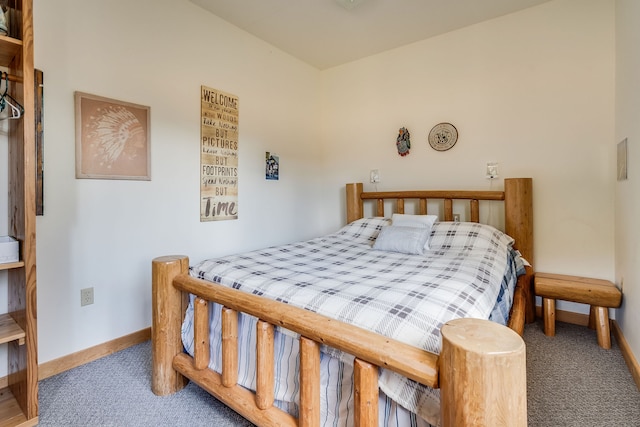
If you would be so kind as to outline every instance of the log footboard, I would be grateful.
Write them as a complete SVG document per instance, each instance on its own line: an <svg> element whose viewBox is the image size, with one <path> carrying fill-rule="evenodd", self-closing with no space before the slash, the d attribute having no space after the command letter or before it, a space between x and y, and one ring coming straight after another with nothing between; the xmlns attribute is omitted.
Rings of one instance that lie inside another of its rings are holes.
<svg viewBox="0 0 640 427"><path fill-rule="evenodd" d="M389 369L430 387L441 388L442 426L527 426L525 352L523 339L511 329L488 321L473 319L459 319L449 322L442 327L443 347L440 356L351 325L295 307L194 278L188 276L188 258L184 256L170 256L153 259L153 303L152 346L153 358L152 391L158 395L171 394L185 387L187 377L258 426L318 426L320 422L320 392L319 351L321 344L333 347L355 356L354 366L355 426L378 426L378 372L380 368ZM280 326L300 334L300 413L297 419L273 406L273 326ZM256 393L237 385L237 311L258 317L256 359L258 376ZM222 319L222 342L223 366L221 375L208 369L209 356L208 335L209 323L207 305L211 301L226 307ZM183 352L180 329L188 292L197 295L194 320L195 350L193 358Z"/></svg>

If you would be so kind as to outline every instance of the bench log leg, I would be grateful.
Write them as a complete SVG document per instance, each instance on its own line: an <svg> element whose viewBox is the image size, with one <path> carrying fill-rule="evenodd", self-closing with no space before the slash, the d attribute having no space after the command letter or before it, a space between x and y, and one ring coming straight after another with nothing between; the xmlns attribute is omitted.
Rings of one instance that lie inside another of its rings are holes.
<svg viewBox="0 0 640 427"><path fill-rule="evenodd" d="M547 298L543 298L543 306L544 328L544 332L546 336L555 336L555 299Z"/></svg>
<svg viewBox="0 0 640 427"><path fill-rule="evenodd" d="M601 348L606 349L610 349L611 347L610 328L609 323L608 308L606 307L595 306L594 308L592 305L595 316L595 325L598 343Z"/></svg>
<svg viewBox="0 0 640 427"><path fill-rule="evenodd" d="M588 324L588 328L594 330L596 329L596 317L595 308L592 304L590 307L589 319Z"/></svg>

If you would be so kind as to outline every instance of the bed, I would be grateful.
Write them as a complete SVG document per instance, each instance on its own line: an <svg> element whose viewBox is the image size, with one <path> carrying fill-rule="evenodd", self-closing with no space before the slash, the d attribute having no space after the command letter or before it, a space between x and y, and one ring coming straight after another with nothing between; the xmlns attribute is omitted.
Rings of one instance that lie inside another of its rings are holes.
<svg viewBox="0 0 640 427"><path fill-rule="evenodd" d="M346 184L347 225L335 233L305 242L204 261L190 267L187 256L166 256L153 259L153 370L152 387L155 394L164 395L179 391L189 378L256 425L334 425L456 425L526 425L526 385L522 333L525 322L534 320L531 280L533 274L532 179L526 178L505 179L503 191L418 191L364 192L362 184ZM481 202L504 205L505 233L479 224ZM466 222L453 222L453 207L456 200L467 200ZM442 219L435 222L426 207L438 198ZM456 296L455 303L435 304L448 292ZM416 215L404 213L406 201L415 201ZM365 202L373 202L373 216L365 218ZM469 250L477 245L485 248L481 254ZM391 215L384 215L390 201L394 208ZM434 283L427 292L424 283Z"/></svg>

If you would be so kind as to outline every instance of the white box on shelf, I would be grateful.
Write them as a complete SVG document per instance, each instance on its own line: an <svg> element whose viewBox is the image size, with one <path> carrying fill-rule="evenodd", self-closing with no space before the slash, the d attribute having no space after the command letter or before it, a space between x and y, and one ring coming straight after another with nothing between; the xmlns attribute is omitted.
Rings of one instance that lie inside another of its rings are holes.
<svg viewBox="0 0 640 427"><path fill-rule="evenodd" d="M0 236L0 263L7 263L18 262L19 258L19 242L12 237L8 236Z"/></svg>

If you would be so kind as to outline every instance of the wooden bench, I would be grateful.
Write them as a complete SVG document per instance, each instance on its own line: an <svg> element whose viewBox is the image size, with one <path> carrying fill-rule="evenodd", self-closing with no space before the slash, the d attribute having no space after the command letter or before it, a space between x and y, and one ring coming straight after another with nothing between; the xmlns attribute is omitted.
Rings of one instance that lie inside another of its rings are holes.
<svg viewBox="0 0 640 427"><path fill-rule="evenodd" d="M555 336L555 300L557 299L590 305L589 327L596 330L598 345L606 350L611 348L611 343L608 308L616 308L620 306L622 297L621 291L611 282L607 280L595 279L575 276L543 273L535 273L534 286L535 294L543 298L543 305L544 331L547 336Z"/></svg>

